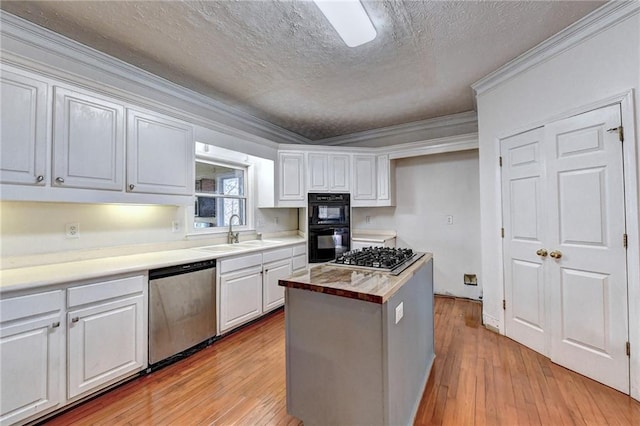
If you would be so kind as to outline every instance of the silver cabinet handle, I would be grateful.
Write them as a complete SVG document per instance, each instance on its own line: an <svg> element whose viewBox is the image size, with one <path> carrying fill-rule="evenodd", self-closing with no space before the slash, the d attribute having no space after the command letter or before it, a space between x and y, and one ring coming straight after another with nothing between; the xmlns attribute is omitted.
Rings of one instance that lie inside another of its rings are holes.
<svg viewBox="0 0 640 426"><path fill-rule="evenodd" d="M44 176L43 175L39 175L36 177L36 181L38 182L42 182L44 180Z"/></svg>
<svg viewBox="0 0 640 426"><path fill-rule="evenodd" d="M60 326L60 322L58 321L54 322L51 326L51 328L58 328Z"/></svg>
<svg viewBox="0 0 640 426"><path fill-rule="evenodd" d="M71 320L72 323L77 323L79 321L79 317L73 317Z"/></svg>
<svg viewBox="0 0 640 426"><path fill-rule="evenodd" d="M56 180L56 182L60 183L64 183L64 178L60 177L58 177L54 180Z"/></svg>
<svg viewBox="0 0 640 426"><path fill-rule="evenodd" d="M130 190L132 190L136 187L135 186L134 184L130 184L129 187Z"/></svg>

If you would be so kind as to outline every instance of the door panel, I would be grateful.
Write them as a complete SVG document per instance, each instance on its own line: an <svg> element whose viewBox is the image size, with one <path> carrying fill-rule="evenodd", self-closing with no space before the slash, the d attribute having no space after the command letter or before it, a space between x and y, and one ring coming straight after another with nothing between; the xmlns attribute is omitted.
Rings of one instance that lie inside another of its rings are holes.
<svg viewBox="0 0 640 426"><path fill-rule="evenodd" d="M535 253L542 248L544 222L545 200L542 195L542 185L544 165L540 147L542 134L541 128L505 139L501 146L503 160L502 179L503 199L505 275L505 288L506 310L505 323L507 336L543 354L547 353L545 302L545 271L544 266L545 258Z"/></svg>
<svg viewBox="0 0 640 426"><path fill-rule="evenodd" d="M544 317L544 310L543 271L541 263L527 262L517 260L513 260L512 266L513 288L512 311L512 320L524 326L533 328L534 331L543 332Z"/></svg>
<svg viewBox="0 0 640 426"><path fill-rule="evenodd" d="M591 352L597 352L606 356L610 349L610 344L607 331L609 327L608 321L610 314L606 312L609 287L609 280L607 275L563 268L561 280L562 308L561 337L562 341Z"/></svg>
<svg viewBox="0 0 640 426"><path fill-rule="evenodd" d="M622 147L617 134L606 131L621 125L619 105L614 105L569 118L545 126L545 146L547 158L549 214L548 243L549 249L558 251L563 255L556 259L549 259L549 299L552 304L550 322L559 325L553 329L549 356L555 362L624 392L629 394L629 360L626 354L626 342L628 338L626 254L623 244L625 229Z"/></svg>
<svg viewBox="0 0 640 426"><path fill-rule="evenodd" d="M526 240L539 242L538 215L537 206L540 196L539 184L540 176L511 180L510 196L511 194L511 214L512 224L511 228L513 240Z"/></svg>
<svg viewBox="0 0 640 426"><path fill-rule="evenodd" d="M601 246L607 246L607 237L606 208L606 194L605 169L599 168L586 169L559 173L558 178L558 188L560 200L559 221L560 240L562 244ZM586 192L584 188L590 188Z"/></svg>

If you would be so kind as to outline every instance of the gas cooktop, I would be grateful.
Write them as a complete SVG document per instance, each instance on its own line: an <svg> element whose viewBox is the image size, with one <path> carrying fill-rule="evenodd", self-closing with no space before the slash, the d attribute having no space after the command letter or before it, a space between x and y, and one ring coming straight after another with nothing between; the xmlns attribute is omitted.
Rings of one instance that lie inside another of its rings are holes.
<svg viewBox="0 0 640 426"><path fill-rule="evenodd" d="M332 265L343 266L347 266L354 268L373 270L384 272L389 272L394 275L399 274L424 255L424 253L415 252L411 249L384 247L365 247L365 248L349 251L338 257L334 261L330 262Z"/></svg>

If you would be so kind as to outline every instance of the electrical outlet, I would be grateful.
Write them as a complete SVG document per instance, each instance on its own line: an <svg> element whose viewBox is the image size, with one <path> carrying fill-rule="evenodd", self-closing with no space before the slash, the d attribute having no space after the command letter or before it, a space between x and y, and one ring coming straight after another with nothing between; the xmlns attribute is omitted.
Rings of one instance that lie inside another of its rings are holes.
<svg viewBox="0 0 640 426"><path fill-rule="evenodd" d="M446 223L449 225L452 225L453 223L453 216L451 215L447 215L446 219Z"/></svg>
<svg viewBox="0 0 640 426"><path fill-rule="evenodd" d="M277 216L274 217L274 222L275 224L279 224L279 217Z"/></svg>
<svg viewBox="0 0 640 426"><path fill-rule="evenodd" d="M400 303L400 304L396 306L395 311L395 324L398 324L399 322L403 317L403 302Z"/></svg>
<svg viewBox="0 0 640 426"><path fill-rule="evenodd" d="M365 218L365 222L368 224L371 223L371 218L370 216L366 216Z"/></svg>
<svg viewBox="0 0 640 426"><path fill-rule="evenodd" d="M172 232L178 232L180 229L180 223L177 221L173 221L172 224Z"/></svg>
<svg viewBox="0 0 640 426"><path fill-rule="evenodd" d="M79 238L80 234L79 223L68 223L70 224L65 224L65 235L67 239L72 239Z"/></svg>
<svg viewBox="0 0 640 426"><path fill-rule="evenodd" d="M476 274L463 274L463 281L465 285L477 286L478 285L477 281L477 277Z"/></svg>

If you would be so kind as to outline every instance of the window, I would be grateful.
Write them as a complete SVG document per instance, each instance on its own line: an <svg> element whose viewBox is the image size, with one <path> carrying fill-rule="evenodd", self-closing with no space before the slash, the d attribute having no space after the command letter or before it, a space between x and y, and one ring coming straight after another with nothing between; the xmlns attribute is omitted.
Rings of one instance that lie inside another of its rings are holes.
<svg viewBox="0 0 640 426"><path fill-rule="evenodd" d="M196 164L196 172L195 191L196 195L194 221L194 226L198 231L203 228L228 227L233 216L233 225L247 225L247 200L246 195L247 167L242 165L226 164L197 159Z"/></svg>

